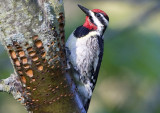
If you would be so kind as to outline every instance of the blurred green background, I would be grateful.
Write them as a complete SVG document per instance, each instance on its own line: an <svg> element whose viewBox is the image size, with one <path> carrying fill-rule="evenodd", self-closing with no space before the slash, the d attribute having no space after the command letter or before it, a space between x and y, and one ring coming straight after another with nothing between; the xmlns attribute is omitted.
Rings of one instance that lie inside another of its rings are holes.
<svg viewBox="0 0 160 113"><path fill-rule="evenodd" d="M92 99L91 104L89 108L89 113L160 113L160 0L64 0L65 7L66 21L66 37L78 26L84 24L85 16L81 10L77 6L78 3L90 9L98 8L104 10L108 14L110 19L109 26L105 34L105 42L104 55L102 64L98 80ZM4 93L0 93L0 113L26 113L24 108L17 102L8 94ZM13 69L10 62L6 52L0 44L0 79L6 78L8 76L13 72Z"/></svg>

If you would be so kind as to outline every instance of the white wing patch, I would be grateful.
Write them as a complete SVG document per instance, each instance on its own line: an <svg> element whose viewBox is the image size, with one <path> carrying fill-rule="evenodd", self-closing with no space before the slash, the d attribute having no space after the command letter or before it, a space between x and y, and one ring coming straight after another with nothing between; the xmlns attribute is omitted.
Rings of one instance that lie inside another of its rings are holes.
<svg viewBox="0 0 160 113"><path fill-rule="evenodd" d="M110 21L106 20L106 18L101 14L100 14L104 21L105 21L106 25L107 27L109 23L109 22Z"/></svg>

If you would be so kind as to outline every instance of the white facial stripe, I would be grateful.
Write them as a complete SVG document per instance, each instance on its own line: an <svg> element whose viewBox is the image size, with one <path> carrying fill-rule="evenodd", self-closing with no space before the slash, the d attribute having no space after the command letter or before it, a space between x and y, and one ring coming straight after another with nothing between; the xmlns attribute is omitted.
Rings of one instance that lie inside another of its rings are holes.
<svg viewBox="0 0 160 113"><path fill-rule="evenodd" d="M106 25L110 24L109 23L107 19L101 14L100 14L104 21L105 21Z"/></svg>
<svg viewBox="0 0 160 113"><path fill-rule="evenodd" d="M94 22L97 26L98 27L104 26L103 25L97 18L91 10L90 13L92 17Z"/></svg>

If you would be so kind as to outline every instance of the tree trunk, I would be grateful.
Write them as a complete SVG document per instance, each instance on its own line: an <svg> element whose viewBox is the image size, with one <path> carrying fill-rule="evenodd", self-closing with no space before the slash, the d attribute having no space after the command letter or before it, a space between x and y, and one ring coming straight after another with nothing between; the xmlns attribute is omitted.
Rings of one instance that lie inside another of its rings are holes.
<svg viewBox="0 0 160 113"><path fill-rule="evenodd" d="M14 67L14 73L8 78L0 81L0 91L5 91L11 93L16 100L23 104L29 113L87 113L84 109L80 99L77 93L76 88L70 76L66 71L65 43L64 24L64 15L63 0L0 0L0 40L5 47L8 52L9 56Z"/></svg>

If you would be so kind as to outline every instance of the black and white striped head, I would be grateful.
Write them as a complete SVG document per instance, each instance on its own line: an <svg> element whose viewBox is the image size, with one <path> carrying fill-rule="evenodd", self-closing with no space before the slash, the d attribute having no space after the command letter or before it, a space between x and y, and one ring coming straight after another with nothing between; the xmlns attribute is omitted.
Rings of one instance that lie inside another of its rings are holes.
<svg viewBox="0 0 160 113"><path fill-rule="evenodd" d="M82 25L85 27L91 30L105 30L109 23L109 18L107 14L103 11L99 9L96 9L90 10L80 5L78 5L81 10L86 14L86 19L84 24Z"/></svg>

